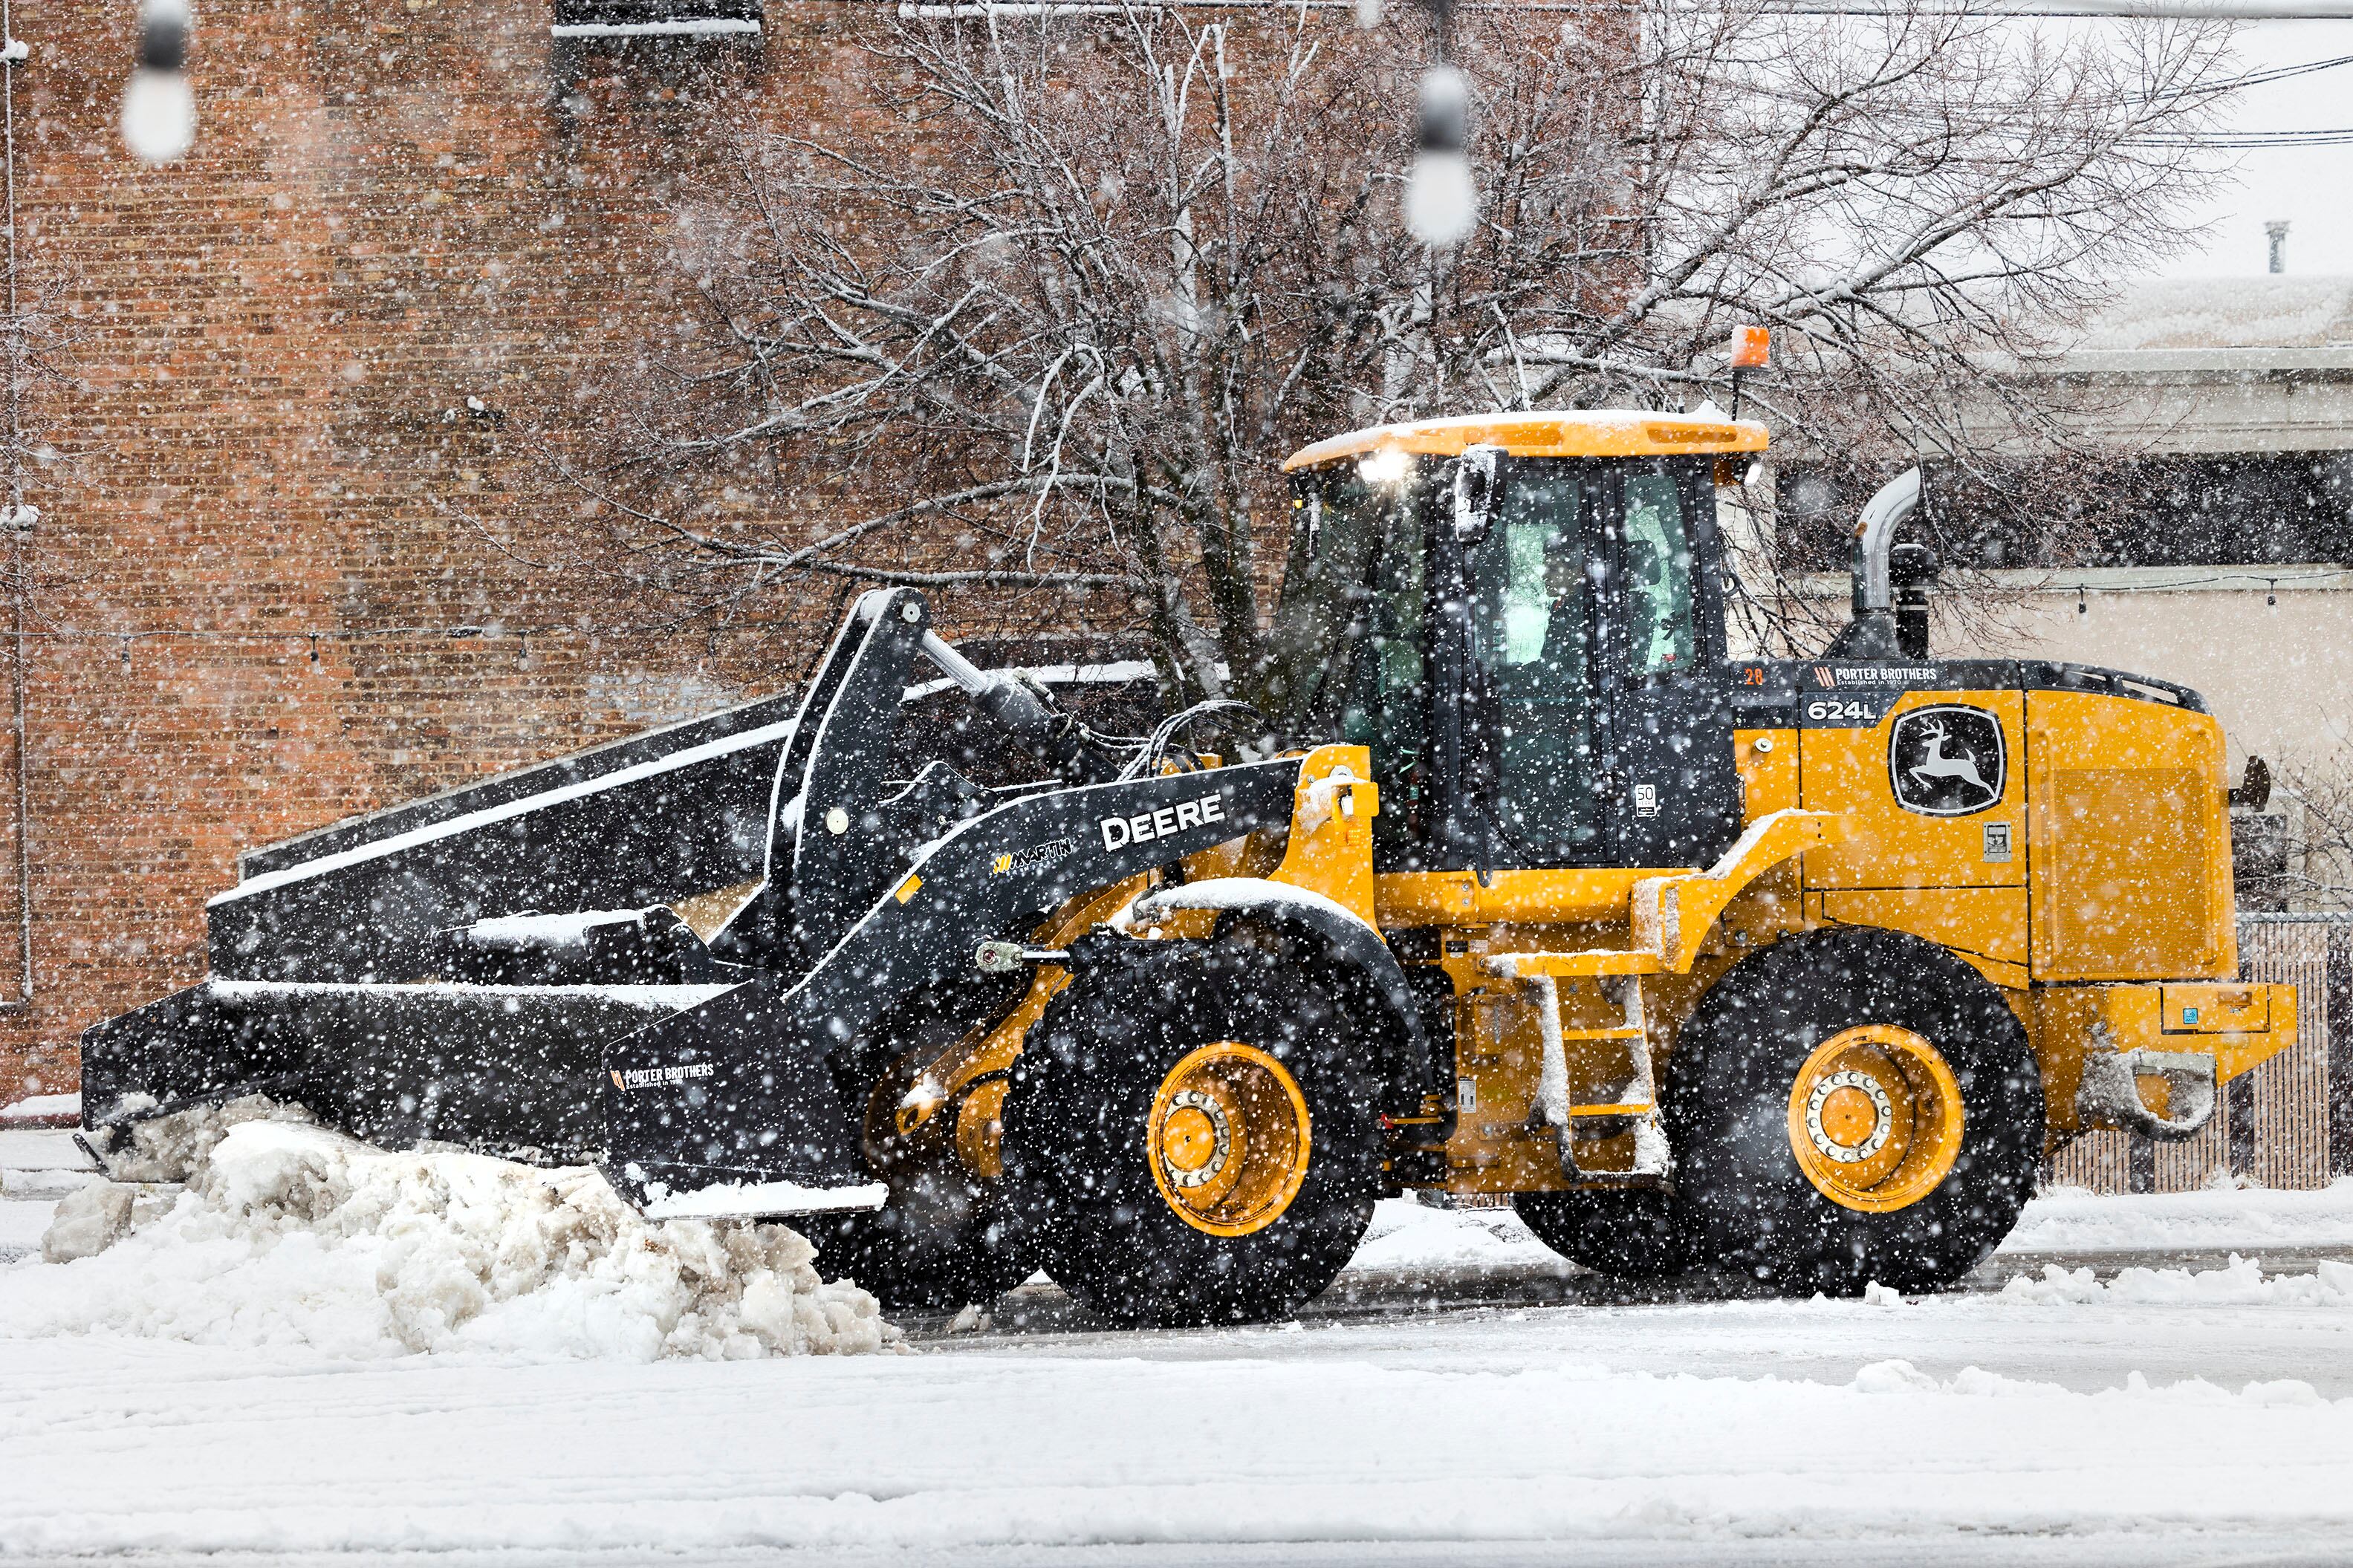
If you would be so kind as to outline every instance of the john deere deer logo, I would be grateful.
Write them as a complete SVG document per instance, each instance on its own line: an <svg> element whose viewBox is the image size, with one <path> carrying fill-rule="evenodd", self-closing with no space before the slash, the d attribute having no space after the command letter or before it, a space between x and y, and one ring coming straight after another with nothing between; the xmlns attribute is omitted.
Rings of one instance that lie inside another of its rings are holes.
<svg viewBox="0 0 2353 1568"><path fill-rule="evenodd" d="M2002 729L1993 713L1964 705L1938 705L1913 710L1900 717L1891 731L1889 767L1891 789L1899 805L1911 811L1936 816L1964 816L1987 809L2001 799L2005 779L2005 751Z"/></svg>
<svg viewBox="0 0 2353 1568"><path fill-rule="evenodd" d="M1981 790L1987 787L1972 756L1947 758L1943 753L1947 739L1946 728L1941 721L1931 721L1922 725L1921 731L1928 744L1928 754L1923 762L1909 768L1908 772L1915 782L1929 788L1936 787L1935 781L1941 778L1966 779L1970 785Z"/></svg>

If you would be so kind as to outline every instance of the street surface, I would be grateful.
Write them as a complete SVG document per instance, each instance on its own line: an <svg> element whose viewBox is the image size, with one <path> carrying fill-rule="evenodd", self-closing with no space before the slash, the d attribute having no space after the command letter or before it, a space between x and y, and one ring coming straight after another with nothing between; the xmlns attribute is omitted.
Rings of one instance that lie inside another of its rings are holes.
<svg viewBox="0 0 2353 1568"><path fill-rule="evenodd" d="M2342 1563L2353 1561L2353 1183L2323 1193L2040 1199L2012 1247L1959 1292L1934 1299L1750 1300L1729 1279L1628 1292L1550 1259L1509 1214L1386 1204L1355 1269L1297 1322L1235 1331L1105 1332L1048 1285L1025 1286L982 1323L911 1322L902 1353L742 1362L536 1360L476 1352L339 1360L305 1344L208 1345L91 1334L0 1339L0 1563L132 1551L153 1563L480 1564L781 1563L1213 1564ZM17 1273L50 1265L0 1265L0 1321Z"/></svg>

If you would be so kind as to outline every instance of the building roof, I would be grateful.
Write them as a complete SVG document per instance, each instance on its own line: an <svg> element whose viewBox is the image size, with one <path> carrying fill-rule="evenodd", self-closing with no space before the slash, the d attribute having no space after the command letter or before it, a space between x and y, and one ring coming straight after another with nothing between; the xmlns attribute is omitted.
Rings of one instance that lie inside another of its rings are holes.
<svg viewBox="0 0 2353 1568"><path fill-rule="evenodd" d="M1642 457L1762 451L1767 445L1767 429L1760 423L1641 411L1570 410L1486 414L1378 426L1331 437L1301 449L1282 465L1288 472L1377 450L1453 457L1472 445L1501 445L1510 455L1526 457Z"/></svg>
<svg viewBox="0 0 2353 1568"><path fill-rule="evenodd" d="M2153 280L2132 285L2091 323L2076 349L2091 353L2353 348L2353 277L2275 276Z"/></svg>
<svg viewBox="0 0 2353 1568"><path fill-rule="evenodd" d="M2148 280L2128 285L2064 350L2031 370L2079 384L2086 398L2073 420L2085 435L2151 454L2203 455L2328 452L2353 449L2353 277L2276 276Z"/></svg>

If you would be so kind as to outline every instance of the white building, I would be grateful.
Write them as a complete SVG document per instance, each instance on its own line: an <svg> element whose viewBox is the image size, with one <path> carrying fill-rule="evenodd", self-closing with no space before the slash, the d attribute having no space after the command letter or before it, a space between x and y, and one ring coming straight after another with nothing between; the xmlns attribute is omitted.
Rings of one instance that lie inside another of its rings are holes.
<svg viewBox="0 0 2353 1568"><path fill-rule="evenodd" d="M2115 473L2051 479L2135 498L2126 514L2104 520L2074 565L2006 559L1997 533L1951 579L1994 591L1963 630L1940 614L1935 648L1941 656L2013 655L2085 663L2163 677L2202 691L2227 730L2234 760L2259 753L2284 776L2315 773L2343 782L2353 805L2353 278L2274 278L2155 282L2134 287L2050 373L2071 384L2085 431L2123 458ZM1808 501L1850 509L1855 498L1808 487L1804 467L1792 464L1778 483L1783 510L1802 515ZM1843 600L1845 578L1826 574L1805 579L1807 595ZM2283 791L2293 839L2302 838L2301 807ZM2353 900L2305 889L2293 901L2336 905ZM2308 869L2327 883L2347 879L2316 863Z"/></svg>

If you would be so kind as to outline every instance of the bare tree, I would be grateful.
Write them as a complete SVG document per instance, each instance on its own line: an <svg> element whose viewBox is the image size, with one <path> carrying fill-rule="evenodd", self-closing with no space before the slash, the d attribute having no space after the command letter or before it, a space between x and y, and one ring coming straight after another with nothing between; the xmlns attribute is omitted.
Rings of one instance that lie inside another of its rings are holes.
<svg viewBox="0 0 2353 1568"><path fill-rule="evenodd" d="M1499 5L1459 14L1448 47L1473 85L1481 223L1458 250L1433 255L1398 218L1413 77L1431 47L1413 10L1368 33L1328 11L1128 7L894 22L872 47L881 130L822 136L737 128L724 172L680 204L678 260L704 312L697 333L657 345L614 388L612 425L567 473L596 496L602 563L712 615L734 614L783 581L817 576L988 592L998 615L1149 627L1172 680L1212 696L1255 679L1282 456L1337 429L1419 416L1564 404L1676 407L1727 397L1726 342L1744 322L1778 329L1779 365L1748 393L1787 441L1849 458L1971 455L2053 424L2045 383L2010 374L2101 299L2105 281L2178 242L2170 213L2205 178L2197 137L2227 85L2224 29L2213 23L2145 25L2073 36L1923 0L1862 17L1798 16L1755 0L1712 8L1644 0L1569 12Z"/></svg>
<svg viewBox="0 0 2353 1568"><path fill-rule="evenodd" d="M2284 867L2268 877L2265 889L2295 908L2342 909L2353 906L2353 747L2340 742L2332 750L2286 758L2279 776L2279 794L2284 807Z"/></svg>

